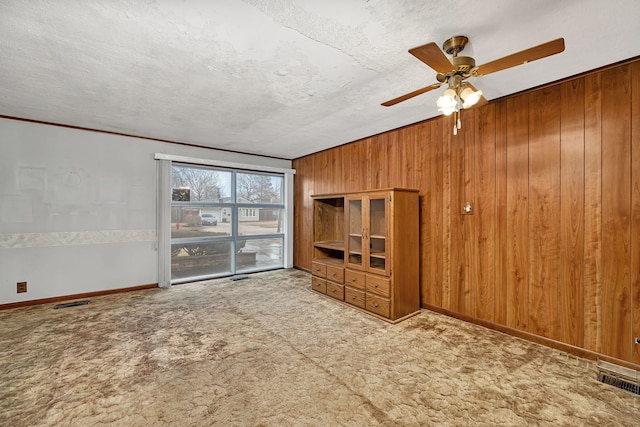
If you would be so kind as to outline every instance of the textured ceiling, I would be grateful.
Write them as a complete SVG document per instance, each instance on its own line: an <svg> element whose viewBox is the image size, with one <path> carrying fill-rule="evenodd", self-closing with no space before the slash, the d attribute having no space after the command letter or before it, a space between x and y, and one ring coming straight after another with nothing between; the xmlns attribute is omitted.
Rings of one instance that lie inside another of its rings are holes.
<svg viewBox="0 0 640 427"><path fill-rule="evenodd" d="M406 52L410 48L434 41L439 45L453 35L467 35L471 41L462 54L474 57L478 65L559 37L565 37L566 52L521 66L470 80L489 100L640 55L640 0L529 0L460 0L456 1L382 0L117 0L0 1L0 115L10 116L291 159L439 115L434 103L442 90L432 91L392 107L382 107L380 103L435 82L435 72Z"/></svg>

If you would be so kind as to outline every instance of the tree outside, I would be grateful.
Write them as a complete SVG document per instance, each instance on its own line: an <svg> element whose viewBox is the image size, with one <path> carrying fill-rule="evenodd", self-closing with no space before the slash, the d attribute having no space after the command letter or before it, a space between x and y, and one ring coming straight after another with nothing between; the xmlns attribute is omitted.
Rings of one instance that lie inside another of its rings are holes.
<svg viewBox="0 0 640 427"><path fill-rule="evenodd" d="M183 167L174 165L172 169L172 188L187 187L190 191L190 201L219 201L221 194L221 180L218 172L210 169L203 169L192 167Z"/></svg>
<svg viewBox="0 0 640 427"><path fill-rule="evenodd" d="M253 174L237 173L236 190L237 196L248 203L281 203L281 178L274 180L272 176L260 174Z"/></svg>

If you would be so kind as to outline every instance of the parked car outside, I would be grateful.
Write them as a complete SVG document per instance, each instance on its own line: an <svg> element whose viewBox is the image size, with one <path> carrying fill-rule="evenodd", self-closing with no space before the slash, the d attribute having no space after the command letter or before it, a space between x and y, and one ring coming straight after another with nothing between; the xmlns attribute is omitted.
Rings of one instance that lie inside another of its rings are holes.
<svg viewBox="0 0 640 427"><path fill-rule="evenodd" d="M201 215L202 221L202 225L209 225L216 226L217 224L217 219L215 215L206 213L202 213Z"/></svg>

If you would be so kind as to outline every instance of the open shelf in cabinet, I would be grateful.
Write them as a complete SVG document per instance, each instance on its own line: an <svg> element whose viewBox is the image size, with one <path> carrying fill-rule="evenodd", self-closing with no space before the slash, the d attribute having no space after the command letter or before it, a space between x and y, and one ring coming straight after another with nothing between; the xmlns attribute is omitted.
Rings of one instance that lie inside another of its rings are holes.
<svg viewBox="0 0 640 427"><path fill-rule="evenodd" d="M314 242L333 242L344 241L345 220L344 197L336 197L334 198L324 198L314 199L314 219L313 223L314 231Z"/></svg>
<svg viewBox="0 0 640 427"><path fill-rule="evenodd" d="M313 245L313 260L322 260L326 263L334 263L338 265L344 264L345 252L345 206L344 197L323 197L319 198L314 198Z"/></svg>
<svg viewBox="0 0 640 427"><path fill-rule="evenodd" d="M313 243L314 246L318 248L330 249L331 250L344 251L345 248L344 241L340 240L330 240L328 241L318 241Z"/></svg>

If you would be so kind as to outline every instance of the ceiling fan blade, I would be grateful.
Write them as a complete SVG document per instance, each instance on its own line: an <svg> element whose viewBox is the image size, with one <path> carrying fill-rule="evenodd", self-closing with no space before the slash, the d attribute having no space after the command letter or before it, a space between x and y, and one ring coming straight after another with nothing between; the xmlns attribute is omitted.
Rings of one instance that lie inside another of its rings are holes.
<svg viewBox="0 0 640 427"><path fill-rule="evenodd" d="M501 58L480 66L477 69L477 75L485 75L536 60L556 54L564 51L565 47L563 38L559 38L548 42Z"/></svg>
<svg viewBox="0 0 640 427"><path fill-rule="evenodd" d="M454 68L450 61L439 47L435 43L431 42L422 46L410 49L409 52L411 54L439 73L446 73L452 71Z"/></svg>
<svg viewBox="0 0 640 427"><path fill-rule="evenodd" d="M380 105L384 106L391 106L419 95L440 87L443 84L438 83L434 84L428 86L409 93L393 99L385 102Z"/></svg>

